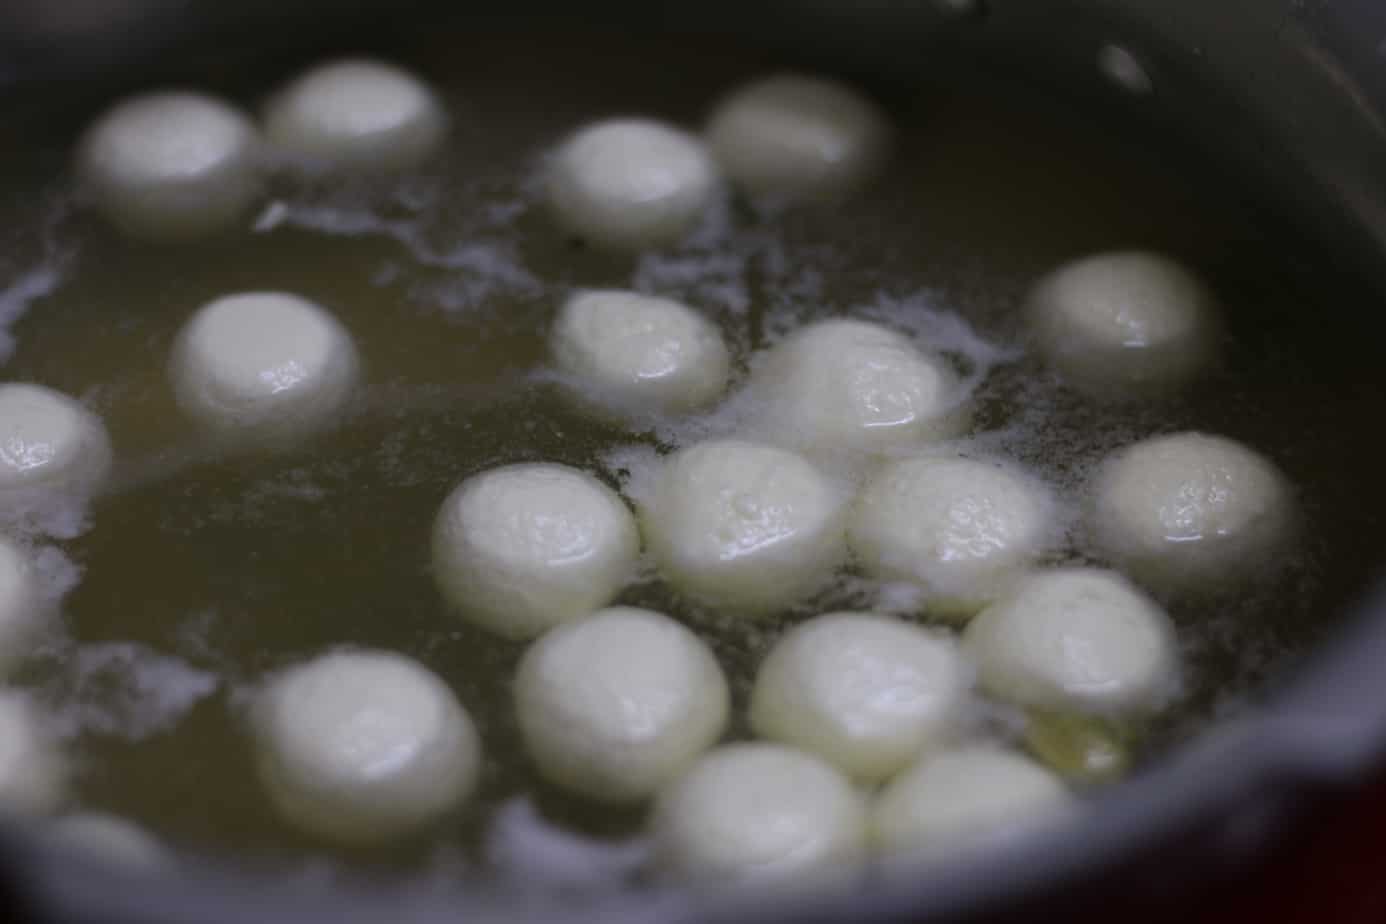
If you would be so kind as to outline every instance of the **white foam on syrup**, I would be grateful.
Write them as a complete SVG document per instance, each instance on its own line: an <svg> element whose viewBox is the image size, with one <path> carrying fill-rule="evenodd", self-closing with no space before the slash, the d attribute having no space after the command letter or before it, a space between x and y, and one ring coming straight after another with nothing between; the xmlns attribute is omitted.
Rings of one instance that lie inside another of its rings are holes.
<svg viewBox="0 0 1386 924"><path fill-rule="evenodd" d="M488 202L485 207L469 211L461 227L439 231L429 219L439 211L439 190L432 184L404 180L394 187L385 200L349 185L320 197L310 190L297 199L274 199L263 208L251 227L260 234L286 228L344 237L376 236L390 238L406 251L411 265L449 272L446 281L415 281L409 289L411 298L451 313L479 308L496 295L534 296L545 290L542 281L523 265L513 226L529 207L521 198ZM396 283L405 271L399 263L389 262L375 272L378 285Z"/></svg>
<svg viewBox="0 0 1386 924"><path fill-rule="evenodd" d="M80 536L91 527L89 504L91 498L84 494L59 493L47 491L37 491L19 498L10 505L0 508L0 530L23 538L67 540Z"/></svg>
<svg viewBox="0 0 1386 924"><path fill-rule="evenodd" d="M639 292L678 298L724 321L734 342L745 345L747 331L739 325L758 302L761 308L799 307L817 302L823 292L823 268L831 252L825 247L791 247L777 231L761 226L747 226L737 223L726 197L719 197L693 232L674 249L645 251L638 259L630 283Z"/></svg>
<svg viewBox="0 0 1386 924"><path fill-rule="evenodd" d="M179 657L159 652L143 644L117 641L76 645L64 654L62 672L52 683L51 698L57 705L57 722L63 735L90 733L138 741L170 730L199 702L219 690L222 681L210 671L199 669Z"/></svg>
<svg viewBox="0 0 1386 924"><path fill-rule="evenodd" d="M62 279L62 272L59 266L46 263L21 274L0 291L0 364L7 361L13 356L17 343L10 329L28 310L32 303L55 292Z"/></svg>
<svg viewBox="0 0 1386 924"><path fill-rule="evenodd" d="M1023 354L1017 346L996 343L982 336L962 314L942 304L942 296L934 290L923 289L901 294L882 291L875 300L850 313L852 317L876 322L906 334L921 348L948 359L960 375L960 390L970 398L998 366L1017 361Z"/></svg>
<svg viewBox="0 0 1386 924"><path fill-rule="evenodd" d="M0 366L13 356L18 343L11 329L28 311L34 303L56 292L69 273L77 254L77 249L61 238L62 225L71 210L65 200L44 202L38 237L41 250L36 263L5 278L0 289Z"/></svg>
<svg viewBox="0 0 1386 924"><path fill-rule="evenodd" d="M36 580L40 607L56 608L64 597L80 583L82 568L59 548L53 545L28 543L31 570Z"/></svg>
<svg viewBox="0 0 1386 924"><path fill-rule="evenodd" d="M7 537L17 545L27 559L34 595L32 599L33 613L32 634L25 637L25 648L15 653L14 662L49 663L63 664L72 643L60 618L62 601L80 582L83 570L61 549L29 535L10 533ZM21 665L16 672L28 673Z"/></svg>

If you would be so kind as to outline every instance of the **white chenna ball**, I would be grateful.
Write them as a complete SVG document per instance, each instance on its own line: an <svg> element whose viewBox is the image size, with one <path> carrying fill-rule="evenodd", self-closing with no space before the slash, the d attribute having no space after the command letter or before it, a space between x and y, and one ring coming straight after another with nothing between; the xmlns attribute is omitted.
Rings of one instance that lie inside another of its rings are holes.
<svg viewBox="0 0 1386 924"><path fill-rule="evenodd" d="M706 754L685 774L659 794L653 817L652 832L657 860L663 868L693 879L737 880L760 883L819 882L825 877L846 878L861 867L865 855L867 810L864 801L847 778L819 758L768 742L725 745Z"/></svg>
<svg viewBox="0 0 1386 924"><path fill-rule="evenodd" d="M1038 282L1028 297L1027 314L1039 349L1045 360L1073 384L1106 397L1137 397L1172 389L1184 383L1208 366L1218 346L1215 299L1203 282L1178 263L1154 253L1120 252L1097 255L1065 264Z"/></svg>
<svg viewBox="0 0 1386 924"><path fill-rule="evenodd" d="M414 660L395 653L360 651L325 654L273 675L256 694L252 712L260 777L282 817L306 832L329 840L356 845L380 844L417 831L461 804L473 790L479 772L481 744L470 717L443 681Z"/></svg>
<svg viewBox="0 0 1386 924"><path fill-rule="evenodd" d="M29 643L36 629L39 603L36 579L28 553L8 538L0 535L0 669L5 669L28 653Z"/></svg>
<svg viewBox="0 0 1386 924"><path fill-rule="evenodd" d="M98 205L111 221L127 233L146 238L194 237L234 226L260 194L262 187L259 141L251 121L237 109L220 100L196 92L155 92L120 102L105 113L86 133L79 154L79 171Z"/></svg>
<svg viewBox="0 0 1386 924"><path fill-rule="evenodd" d="M85 494L94 490L109 472L113 455L105 427L98 417L78 402L58 392L38 385L13 383L0 385L0 501L9 502L34 494L63 493Z"/></svg>
<svg viewBox="0 0 1386 924"><path fill-rule="evenodd" d="M758 735L816 754L855 779L871 783L886 779L911 762L923 747L951 729L965 702L969 684L968 670L951 640L911 623L872 614L840 612L818 616L794 628L776 644L758 670L751 701L750 723Z"/></svg>
<svg viewBox="0 0 1386 924"><path fill-rule="evenodd" d="M706 405L725 390L730 373L730 355L719 329L692 309L675 300L626 291L604 290L579 293L568 299L560 311L549 340L556 366L574 380L574 390L584 402L599 401L629 412L652 411L684 411Z"/></svg>
<svg viewBox="0 0 1386 924"><path fill-rule="evenodd" d="M67 796L69 762L61 751L50 726L51 719L24 694L13 690L0 691L0 815L35 816L46 814L58 808Z"/></svg>
<svg viewBox="0 0 1386 924"><path fill-rule="evenodd" d="M741 441L708 441L679 452L666 462L640 512L648 545L663 574L689 594L713 606L748 612L766 611L794 602L821 587L845 557L844 495L840 488L804 459L787 450Z"/></svg>
<svg viewBox="0 0 1386 924"><path fill-rule="evenodd" d="M928 592L928 610L941 615L967 617L998 597L1057 535L1054 497L1044 484L995 460L940 454L920 456L890 463L871 478L856 501L848 525L849 545L866 571L877 578L914 582Z"/></svg>
<svg viewBox="0 0 1386 924"><path fill-rule="evenodd" d="M965 648L975 662L983 689L1001 699L1022 705L1117 713L1152 710L1164 704L1176 690L1179 665L1173 627L1163 610L1117 573L1097 569L1072 567L1035 572L1020 581L1007 595L978 614L965 630Z"/></svg>
<svg viewBox="0 0 1386 924"><path fill-rule="evenodd" d="M809 324L769 350L755 370L751 384L762 401L759 424L765 437L807 450L878 452L957 434L966 423L965 409L961 407L957 379L946 363L918 348L906 336L872 322L837 319Z"/></svg>
<svg viewBox="0 0 1386 924"><path fill-rule="evenodd" d="M887 160L892 135L886 115L876 104L838 81L786 73L764 79L737 90L719 104L711 116L706 133L710 150L730 180L749 193L795 199L829 200L857 190L873 179Z"/></svg>
<svg viewBox="0 0 1386 924"><path fill-rule="evenodd" d="M991 745L974 745L928 754L885 787L872 805L872 834L877 848L895 853L952 855L962 850L1009 837L1067 817L1077 803L1058 777L1026 756Z"/></svg>
<svg viewBox="0 0 1386 924"><path fill-rule="evenodd" d="M1268 569L1291 532L1294 518L1288 482L1272 463L1254 451L1230 439L1192 432L1148 438L1116 452L1102 464L1094 484L1090 530L1100 550L1118 567L1158 591L1209 591L1238 588L1249 578Z"/></svg>
<svg viewBox="0 0 1386 924"><path fill-rule="evenodd" d="M714 163L698 139L674 127L647 119L613 119L584 127L563 142L552 157L548 174L548 198L555 217L564 230L600 247L627 250L670 243L688 232L711 204L719 182Z"/></svg>
<svg viewBox="0 0 1386 924"><path fill-rule="evenodd" d="M444 595L466 619L495 633L512 638L532 638L558 623L588 615L611 601L631 576L641 544L634 517L617 494L589 474L558 464L536 463L507 466L482 472L463 481L444 502L435 521L432 544L434 577Z"/></svg>
<svg viewBox="0 0 1386 924"><path fill-rule="evenodd" d="M642 800L682 771L719 738L727 722L729 696L726 680L712 652L688 629L660 613L629 607L614 607L554 629L535 642L520 662L515 683L518 722L529 753L543 776L552 783L598 801L615 803Z"/></svg>
<svg viewBox="0 0 1386 924"><path fill-rule="evenodd" d="M145 830L132 822L113 815L92 812L72 814L56 820L46 830L49 842L59 847L83 853L98 861L133 872L153 872L170 865L170 857L161 843Z"/></svg>
<svg viewBox="0 0 1386 924"><path fill-rule="evenodd" d="M414 75L384 62L365 59L350 59L323 64L298 77L270 100L264 121L266 140L280 151L304 160L365 171L394 171L415 168L438 150L446 134L448 121L444 109L432 90Z"/></svg>
<svg viewBox="0 0 1386 924"><path fill-rule="evenodd" d="M184 412L212 433L236 442L276 445L299 440L335 422L351 395L359 379L359 356L349 332L325 309L299 296L278 292L255 292L223 296L201 307L179 332L168 369L177 402Z"/></svg>

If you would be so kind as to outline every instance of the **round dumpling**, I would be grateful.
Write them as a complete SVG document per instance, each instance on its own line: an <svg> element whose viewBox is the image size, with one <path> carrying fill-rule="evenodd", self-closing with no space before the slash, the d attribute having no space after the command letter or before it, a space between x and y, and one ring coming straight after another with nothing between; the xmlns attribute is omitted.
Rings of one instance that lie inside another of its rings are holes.
<svg viewBox="0 0 1386 924"><path fill-rule="evenodd" d="M553 155L548 174L548 198L556 220L565 231L603 248L630 250L672 243L691 229L711 203L718 186L718 175L712 160L699 140L669 125L646 119L615 119L586 126L567 139Z"/></svg>
<svg viewBox="0 0 1386 924"><path fill-rule="evenodd" d="M1115 453L1101 467L1094 486L1090 530L1099 549L1119 567L1154 589L1165 591L1207 591L1239 588L1249 577L1265 571L1291 532L1293 513L1288 483L1273 464L1247 447L1228 439L1192 431L1143 440Z"/></svg>
<svg viewBox="0 0 1386 924"><path fill-rule="evenodd" d="M973 745L929 754L890 783L877 798L872 809L872 831L877 846L888 851L910 853L953 854L960 850L1011 836L1068 816L1076 802L1057 776L1025 756L990 745Z"/></svg>
<svg viewBox="0 0 1386 924"><path fill-rule="evenodd" d="M794 628L774 646L758 671L751 700L750 721L758 735L814 753L856 779L873 783L887 778L906 766L926 746L951 728L965 703L970 674L951 641L914 624L872 614L843 612L818 616Z"/></svg>
<svg viewBox="0 0 1386 924"><path fill-rule="evenodd" d="M0 498L8 502L37 493L62 493L87 494L96 488L109 472L112 456L109 438L101 420L76 401L56 391L37 385L13 383L0 385Z"/></svg>
<svg viewBox="0 0 1386 924"><path fill-rule="evenodd" d="M626 412L656 411L683 412L708 404L725 390L730 373L730 355L719 329L687 306L675 300L620 290L583 291L564 302L549 339L556 366L573 379L573 391L583 403L600 402Z"/></svg>
<svg viewBox="0 0 1386 924"><path fill-rule="evenodd" d="M663 867L690 878L736 880L764 883L792 880L798 883L850 876L865 860L866 810L863 800L844 776L819 759L786 747L762 742L727 745L707 754L658 797L652 825L656 856Z"/></svg>
<svg viewBox="0 0 1386 924"><path fill-rule="evenodd" d="M257 134L248 117L227 103L203 94L177 91L152 93L122 101L103 114L84 136L79 157L79 172L104 214L122 230L142 238L193 237L233 227L260 195L262 187Z"/></svg>
<svg viewBox="0 0 1386 924"><path fill-rule="evenodd" d="M840 319L817 322L801 329L767 352L754 374L752 386L762 402L760 424L766 437L806 450L878 452L957 434L966 421L955 376L945 362L920 350L904 335L870 322Z"/></svg>
<svg viewBox="0 0 1386 924"><path fill-rule="evenodd" d="M832 80L793 74L782 74L763 79L735 91L715 108L705 133L712 152L732 183L753 194L795 199L832 199L858 190L878 173L889 153L891 130L885 115L876 104L845 85Z"/></svg>
<svg viewBox="0 0 1386 924"><path fill-rule="evenodd" d="M1118 574L1091 568L1064 568L1035 572L1018 583L1007 596L985 609L967 627L964 644L977 667L983 688L998 698L1022 705L1119 713L1146 711L1162 706L1176 690L1178 676L1178 654L1172 625L1163 610Z"/></svg>
<svg viewBox="0 0 1386 924"><path fill-rule="evenodd" d="M410 658L387 652L356 651L326 654L289 668L272 677L258 693L252 711L260 777L283 817L310 834L351 845L380 844L416 831L460 805L472 791L479 774L481 743L469 716L443 681Z"/></svg>
<svg viewBox="0 0 1386 924"><path fill-rule="evenodd" d="M440 590L464 618L495 633L512 638L531 638L559 623L589 614L611 602L633 571L640 544L634 517L616 494L591 475L557 464L534 463L507 466L482 472L463 481L444 502L436 518L433 533L433 573Z"/></svg>
<svg viewBox="0 0 1386 924"><path fill-rule="evenodd" d="M849 545L867 573L883 579L915 582L927 591L929 611L945 615L969 616L1004 592L1057 535L1054 498L1043 484L999 462L940 454L911 458L888 464L869 481L857 499L848 527Z"/></svg>
<svg viewBox="0 0 1386 924"><path fill-rule="evenodd" d="M529 752L543 775L551 782L589 798L609 803L642 800L682 770L720 737L727 720L729 695L726 681L713 654L691 631L658 612L617 606L552 630L536 642L522 659L515 682L518 721Z"/></svg>
<svg viewBox="0 0 1386 924"><path fill-rule="evenodd" d="M1130 397L1166 391L1183 384L1208 366L1215 352L1217 326L1214 299L1204 283L1185 268L1161 255L1143 252L1119 252L1093 256L1064 265L1041 280L1029 294L1027 312L1039 350L1049 364L1073 384L1106 397Z"/></svg>
<svg viewBox="0 0 1386 924"><path fill-rule="evenodd" d="M275 445L294 442L331 424L340 415L358 382L360 365L356 347L349 333L321 306L289 293L257 292L222 296L199 309L180 331L174 346L169 371L176 400L186 414L214 434L239 442Z"/></svg>
<svg viewBox="0 0 1386 924"><path fill-rule="evenodd" d="M434 92L414 75L384 62L366 59L347 59L318 66L296 79L270 101L265 118L266 140L282 152L307 160L360 170L402 171L419 165L437 151L445 137L448 119Z"/></svg>
<svg viewBox="0 0 1386 924"><path fill-rule="evenodd" d="M837 486L804 459L785 450L742 441L707 441L675 454L666 464L640 510L648 545L663 574L686 592L711 605L742 612L761 612L788 604L820 588L845 557L844 496Z"/></svg>

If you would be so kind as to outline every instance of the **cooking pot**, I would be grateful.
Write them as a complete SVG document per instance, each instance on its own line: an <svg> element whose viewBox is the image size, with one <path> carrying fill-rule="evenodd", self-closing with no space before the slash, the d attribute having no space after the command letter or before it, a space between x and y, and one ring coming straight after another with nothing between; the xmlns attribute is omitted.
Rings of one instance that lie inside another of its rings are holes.
<svg viewBox="0 0 1386 924"><path fill-rule="evenodd" d="M27 121L108 101L118 90L194 74L209 61L260 67L330 51L390 51L394 36L428 16L470 35L543 17L552 25L580 19L587 27L655 29L755 41L796 62L861 78L908 84L925 70L1009 74L1085 107L1112 132L1138 138L1159 133L1256 204L1263 222L1323 274L1325 317L1341 352L1320 374L1341 376L1359 396L1362 438L1354 452L1377 453L1386 365L1374 360L1386 322L1386 141L1386 3L1370 0L747 0L737 3L585 3L581 10L523 0L468 9L425 2L249 2L228 6L209 2L13 0L0 12L0 104L6 110L5 145L22 145ZM1374 589L1371 568L1363 565L1322 616L1340 627L1250 712L1167 754L1096 799L1082 823L974 857L936 863L847 894L775 895L644 893L556 902L531 896L437 894L363 882L329 889L271 886L236 866L193 859L177 877L139 881L43 847L21 827L2 831L0 885L18 920L134 924L496 920L713 921L1012 921L1096 916L1137 920L1246 912L1246 890L1282 896L1287 872L1345 863L1350 822L1386 824L1371 786L1386 782L1386 592ZM1386 531L1347 538L1364 562L1386 562ZM1386 484L1362 484L1360 502L1386 515ZM1254 913L1286 912L1282 903Z"/></svg>

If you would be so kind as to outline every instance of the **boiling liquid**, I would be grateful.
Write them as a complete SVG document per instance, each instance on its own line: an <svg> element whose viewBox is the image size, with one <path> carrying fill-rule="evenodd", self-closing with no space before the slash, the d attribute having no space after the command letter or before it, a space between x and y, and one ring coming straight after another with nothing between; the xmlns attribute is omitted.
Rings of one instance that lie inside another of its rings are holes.
<svg viewBox="0 0 1386 924"><path fill-rule="evenodd" d="M742 382L752 353L810 320L845 314L881 320L943 350L975 384L978 446L1009 455L1054 483L1071 514L1081 510L1085 480L1104 453L1150 434L1193 427L1240 439L1277 461L1298 488L1306 535L1295 557L1267 564L1262 584L1211 605L1171 604L1188 666L1185 694L1144 744L1153 753L1242 704L1292 653L1313 644L1380 554L1380 468L1355 442L1382 397L1368 354L1335 332L1325 275L1306 273L1215 177L1188 174L1158 149L1119 143L1080 115L1018 89L939 79L920 88L880 87L901 132L893 168L872 190L850 205L773 214L725 200L684 244L631 258L597 254L554 231L538 198L543 152L568 131L591 119L637 113L696 125L719 94L774 63L694 44L611 41L599 48L563 39L475 40L463 53L422 44L412 62L444 92L455 121L450 150L431 171L391 182L281 179L243 231L206 243L159 246L126 242L70 201L61 136L3 200L15 234L0 313L16 343L3 374L80 395L105 417L118 455L113 484L72 537L42 539L63 597L61 625L22 676L54 708L78 762L77 801L128 816L176 843L259 858L294 871L327 856L353 867L522 877L527 885L624 882L639 868L642 811L598 808L544 786L527 763L512 715L510 681L523 646L471 629L446 608L428 574L430 525L440 502L462 477L499 464L541 460L579 466L631 491L662 452L738 426L737 404L700 418L615 426L576 412L546 369L545 329L565 294L579 287L635 287L687 300L723 326ZM485 773L474 801L426 834L384 851L333 852L282 823L259 785L243 720L246 694L265 672L345 644L407 652L446 678L478 723L485 744ZM1230 327L1220 366L1187 397L1136 406L1101 405L1062 389L1024 349L1017 308L1030 281L1062 261L1097 251L1135 246L1167 251L1205 274L1224 302ZM358 340L367 383L341 427L290 453L226 455L210 449L173 405L165 369L174 332L198 306L230 291L287 289L329 307ZM720 656L734 687L733 736L746 736L746 698L760 656L788 624L822 609L897 605L899 598L849 572L815 600L764 622L722 620L677 597L649 568L617 601L662 609L694 625ZM1091 560L1080 528L1050 560Z"/></svg>

